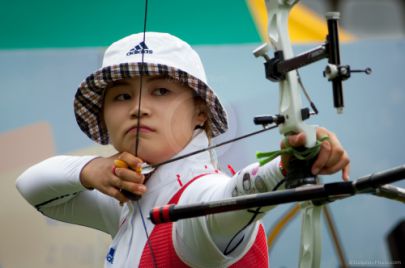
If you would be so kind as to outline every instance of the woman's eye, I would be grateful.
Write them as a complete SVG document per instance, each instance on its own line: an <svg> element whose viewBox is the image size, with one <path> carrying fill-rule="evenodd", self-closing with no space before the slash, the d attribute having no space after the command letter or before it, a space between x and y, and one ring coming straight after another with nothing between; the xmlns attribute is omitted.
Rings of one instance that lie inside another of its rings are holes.
<svg viewBox="0 0 405 268"><path fill-rule="evenodd" d="M154 89L153 92L154 95L159 96L167 95L169 92L169 90L165 88L156 88L158 89Z"/></svg>
<svg viewBox="0 0 405 268"><path fill-rule="evenodd" d="M131 99L131 95L126 93L122 93L124 94L120 94L114 97L114 100L121 101L129 100Z"/></svg>

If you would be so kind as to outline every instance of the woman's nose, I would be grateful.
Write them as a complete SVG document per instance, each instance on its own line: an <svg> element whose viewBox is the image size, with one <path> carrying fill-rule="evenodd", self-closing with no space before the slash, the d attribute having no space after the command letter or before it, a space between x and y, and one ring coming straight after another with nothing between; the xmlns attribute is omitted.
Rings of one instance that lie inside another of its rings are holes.
<svg viewBox="0 0 405 268"><path fill-rule="evenodd" d="M133 103L133 107L130 112L131 116L131 117L140 118L146 116L150 114L149 103L148 105L149 102L144 94L142 94L140 98L138 94L137 95L134 99Z"/></svg>

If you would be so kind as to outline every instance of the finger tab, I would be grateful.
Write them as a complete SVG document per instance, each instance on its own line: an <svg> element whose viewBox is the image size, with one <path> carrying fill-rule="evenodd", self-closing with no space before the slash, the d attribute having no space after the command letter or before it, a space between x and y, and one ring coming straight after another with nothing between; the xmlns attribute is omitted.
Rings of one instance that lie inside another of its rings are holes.
<svg viewBox="0 0 405 268"><path fill-rule="evenodd" d="M124 161L119 159L115 159L117 160L114 160L114 163L115 167L120 168L128 168L128 164Z"/></svg>

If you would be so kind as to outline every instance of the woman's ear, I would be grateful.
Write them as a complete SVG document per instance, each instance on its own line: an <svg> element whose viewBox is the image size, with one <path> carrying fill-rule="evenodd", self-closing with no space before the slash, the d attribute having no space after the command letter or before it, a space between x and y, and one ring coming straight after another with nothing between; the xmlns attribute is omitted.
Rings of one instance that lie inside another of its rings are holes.
<svg viewBox="0 0 405 268"><path fill-rule="evenodd" d="M195 116L194 114L195 120L196 128L204 128L204 125L208 118L207 108L205 102L201 99L196 99L195 104Z"/></svg>
<svg viewBox="0 0 405 268"><path fill-rule="evenodd" d="M196 124L196 128L204 128L204 125L207 119L206 113L201 111L197 113L196 114L195 120Z"/></svg>

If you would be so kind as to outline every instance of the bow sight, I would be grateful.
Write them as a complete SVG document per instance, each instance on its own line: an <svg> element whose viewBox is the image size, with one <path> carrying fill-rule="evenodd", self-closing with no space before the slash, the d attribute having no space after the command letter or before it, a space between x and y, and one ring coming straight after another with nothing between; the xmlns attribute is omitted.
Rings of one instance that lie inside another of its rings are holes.
<svg viewBox="0 0 405 268"><path fill-rule="evenodd" d="M364 70L351 70L350 65L341 65L340 60L338 29L339 12L328 12L326 15L328 29L328 33L325 43L313 49L296 56L285 60L283 51L279 50L274 52L274 57L270 58L267 54L270 45L266 43L257 48L253 53L257 57L261 56L265 58L265 72L266 78L274 82L279 82L286 79L286 74L289 72L326 58L328 59L328 64L325 68L323 74L328 80L332 82L333 91L334 106L339 114L343 111L344 103L342 85L342 81L347 80L351 75L353 73L363 72L367 74L371 74L371 69L367 68ZM308 119L310 114L306 111L302 119L303 120ZM262 118L259 124L266 123ZM312 109L317 113L316 109L313 105Z"/></svg>

